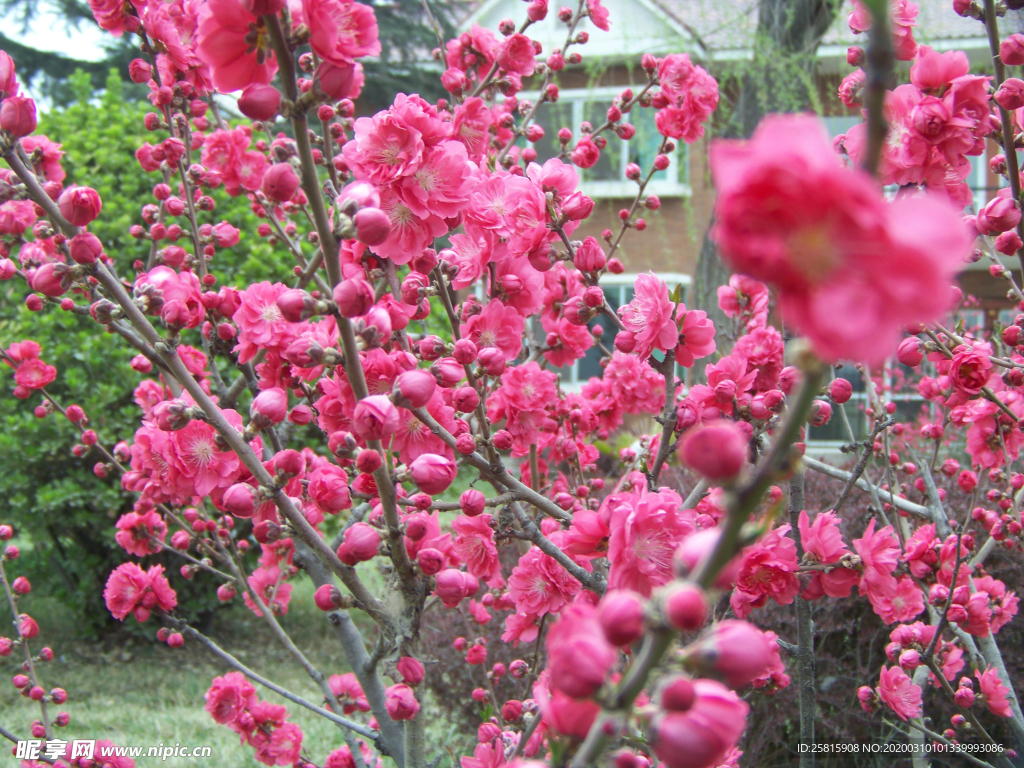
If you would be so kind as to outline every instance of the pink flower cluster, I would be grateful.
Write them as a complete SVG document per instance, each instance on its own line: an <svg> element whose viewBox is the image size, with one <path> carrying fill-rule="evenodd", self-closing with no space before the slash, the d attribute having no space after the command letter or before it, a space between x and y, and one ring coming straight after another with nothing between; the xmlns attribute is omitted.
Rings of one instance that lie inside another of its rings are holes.
<svg viewBox="0 0 1024 768"><path fill-rule="evenodd" d="M259 762L269 766L285 766L294 764L302 751L303 733L297 724L288 721L288 713L285 707L260 700L255 689L240 672L230 672L221 677L216 677L205 695L205 708L215 722L229 727L247 743L255 749L255 757Z"/></svg>

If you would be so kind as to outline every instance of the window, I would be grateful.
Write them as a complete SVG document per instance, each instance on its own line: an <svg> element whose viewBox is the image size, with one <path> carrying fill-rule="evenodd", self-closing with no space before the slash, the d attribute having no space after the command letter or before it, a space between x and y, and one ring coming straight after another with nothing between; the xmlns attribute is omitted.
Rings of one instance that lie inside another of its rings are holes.
<svg viewBox="0 0 1024 768"><path fill-rule="evenodd" d="M608 197L630 198L635 196L637 185L625 178L626 166L632 162L638 164L645 173L649 170L662 140L656 129L654 109L636 106L623 116L623 121L633 124L637 132L630 141L622 141L611 130L601 133L608 143L594 167L579 170L583 182L582 189L588 195L595 198ZM531 145L538 152L538 163L559 155L561 147L557 134L560 128L568 127L574 132L570 148L579 137L579 127L585 120L596 128L605 122L608 108L622 87L585 90L562 90L558 102L541 104L534 122L544 129L545 137ZM662 196L686 196L690 194L687 144L680 141L676 151L670 155L670 165L665 171L656 171L645 191ZM535 99L538 94L524 94L524 98Z"/></svg>
<svg viewBox="0 0 1024 768"><path fill-rule="evenodd" d="M835 406L830 420L823 426L808 426L807 441L808 449L837 448L851 441L838 411L840 407L844 407L853 432L858 441L868 437L868 422L865 412L868 400L864 377L853 365L845 364L836 370L836 377L848 379L853 387L853 393L850 400L842 406ZM915 372L899 363L888 362L884 370L884 380L890 392L883 393L883 399L893 401L896 406L895 418L901 422L916 423L924 408L930 408L931 404L920 396L916 386L906 381Z"/></svg>
<svg viewBox="0 0 1024 768"><path fill-rule="evenodd" d="M603 371L600 362L604 354L596 343L587 351L586 355L568 366L553 370L559 373L563 390L576 391L592 377L600 377ZM634 285L637 275L633 274L612 275L608 274L602 277L601 284L607 302L614 312L631 301L634 295ZM609 350L613 349L613 344L618 328L608 316L602 313L597 316L593 322L605 329L600 342ZM686 302L686 292L691 280L690 276L671 273L660 273L659 277L665 282L671 293L679 283L683 285L683 297L681 301ZM536 337L543 340L543 334L538 323ZM655 357L662 359L663 353L655 352Z"/></svg>

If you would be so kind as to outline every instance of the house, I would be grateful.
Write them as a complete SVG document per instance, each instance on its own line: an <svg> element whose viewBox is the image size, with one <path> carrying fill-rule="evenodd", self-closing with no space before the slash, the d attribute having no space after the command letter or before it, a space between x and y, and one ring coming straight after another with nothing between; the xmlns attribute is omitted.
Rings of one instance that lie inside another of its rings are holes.
<svg viewBox="0 0 1024 768"><path fill-rule="evenodd" d="M534 145L541 161L557 154L560 147L555 133L565 125L576 131L583 120L600 125L613 97L626 87L641 88L647 79L639 64L642 53L686 53L718 78L752 59L751 44L758 24L758 0L604 0L612 22L610 33L598 30L585 18L578 27L591 33L588 44L572 48L583 55L582 63L558 73L559 102L542 106L537 116L546 136ZM631 300L635 275L653 269L670 285L690 285L715 198L708 171L708 136L693 145L679 147L668 169L655 175L646 192L659 195L661 208L644 216L648 227L642 234L628 231L617 254L627 268L622 275L607 275L601 280L613 308ZM618 211L632 203L637 185L625 178L625 166L633 161L648 169L661 139L654 127L654 111L636 108L625 117L636 126L636 136L627 143L612 136L597 166L581 171L584 191L598 202L593 217L574 235L599 237L605 228L618 232ZM845 60L848 46L865 44L864 35L855 35L846 23L852 6L846 1L818 48L815 70L825 126L834 137L861 120L861 115L844 107L835 94L841 79L852 70ZM957 16L948 0L915 0L920 7L914 39L939 51L964 50L976 72L992 71L986 28L977 20ZM964 293L978 298L977 308L969 313L968 324L991 329L996 322L1012 322L1018 308L1006 298L1005 284L992 278L983 262L967 268L960 277ZM461 25L468 30L474 23L495 30L503 18L522 19L524 6L516 0L486 0ZM1002 150L992 141L984 157L973 158L969 182L978 208L1000 187L1000 178L989 172L987 158ZM566 30L553 5L547 18L528 32L543 45L544 54L564 46ZM600 352L596 349L562 373L564 387L578 386L600 372ZM812 446L820 450L846 441L838 419L828 425L811 431ZM840 373L855 382L855 398L847 408L854 422L863 421L864 386L853 368ZM895 395L901 414L917 415L921 402L914 391ZM1011 10L1001 21L1004 34L1024 29L1024 16ZM1021 277L1017 258L1006 258L1005 265ZM528 85L521 97L535 98ZM610 323L605 321L609 339L614 333ZM890 374L899 379L898 365Z"/></svg>
<svg viewBox="0 0 1024 768"><path fill-rule="evenodd" d="M639 64L642 53L684 52L717 76L752 58L751 43L757 26L758 0L605 0L612 22L611 32L596 30L586 17L578 27L591 33L589 43L573 48L584 56L581 65L567 68L558 75L560 101L540 107L537 121L545 130L545 137L534 146L541 161L558 153L557 128L570 125L576 132L581 122L601 123L613 97L626 86L642 86L647 80ZM693 145L679 147L668 170L656 174L647 191L660 196L662 208L645 216L648 226L642 235L628 232L617 255L626 266L626 274L608 284L629 283L629 276L652 269L671 282L690 283L715 196L708 173L708 137ZM582 171L584 191L598 202L594 215L579 234L599 236L605 228L618 231L618 211L632 202L636 186L625 178L625 166L632 161L648 168L660 140L655 129L653 111L636 108L624 118L634 122L637 135L627 143L612 136L597 166ZM920 7L914 39L939 51L964 50L977 71L991 70L988 42L982 23L956 15L949 0L917 0ZM853 35L846 22L852 6L846 1L817 51L816 73L824 100L824 122L834 137L861 119L858 114L845 108L834 95L842 77L852 71L845 61L848 46L865 43L864 35ZM965 292L979 297L985 310L1009 308L1004 289L980 265L963 276ZM486 0L461 24L465 30L476 24L495 30L502 18L522 19L524 6L516 0ZM545 54L564 45L566 29L552 6L547 18L531 27L529 34L541 43ZM974 158L970 183L979 206L999 187L999 179L989 172L986 157ZM1001 22L1006 30L1024 29L1021 14L1011 11ZM526 87L523 98L534 97ZM991 327L993 314L989 313L986 324ZM989 154L999 151L993 142ZM1018 266L1013 259L1006 266Z"/></svg>

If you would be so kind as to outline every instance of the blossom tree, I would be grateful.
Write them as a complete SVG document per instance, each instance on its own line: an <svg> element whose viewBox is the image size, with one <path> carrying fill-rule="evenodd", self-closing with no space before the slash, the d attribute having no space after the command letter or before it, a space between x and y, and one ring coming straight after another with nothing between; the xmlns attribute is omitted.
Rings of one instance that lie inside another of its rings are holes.
<svg viewBox="0 0 1024 768"><path fill-rule="evenodd" d="M104 206L90 186L65 186L61 147L36 132L36 105L21 92L12 63L0 53L1 277L23 287L28 310L71 312L138 351L131 364L141 421L134 435L97 435L82 407L58 402L46 389L59 374L33 340L12 341L1 351L19 396L68 421L77 453L94 452L96 471L137 496L116 530L127 560L110 574L103 598L116 620L161 623L157 637L173 648L199 644L225 666L205 695L205 710L268 765L425 767L437 758L426 735L424 616L431 610L504 626L501 641L524 658L491 664L473 698L482 706L477 745L462 767L547 765L692 768L739 764L750 686L767 694L791 683L780 649L797 651L802 723L813 718L813 634L800 611L797 644L755 626L761 606L862 598L891 630L887 666L848 697L936 750L967 753L982 766L1006 762L1009 746L995 741L993 721L1024 738L1024 720L995 637L1017 614L1017 596L984 568L996 546L1019 552L1024 371L1019 324L990 339L948 322L961 299L954 278L965 262L987 257L1024 309L1024 295L993 252L1020 253L1019 173L1014 152L993 161L1011 190L965 220L963 171L989 138L1012 146L1024 82L1004 78L1004 64L1024 64L1024 38L999 41L993 8L957 3L958 11L985 18L998 65L992 106L988 78L970 75L963 54L934 52L913 42L913 3L857 2L849 24L870 34L864 73L843 82L844 97L865 100L865 120L833 147L813 116L766 116L750 141L714 142L709 159L718 195L714 235L733 277L717 293L731 328L718 328L654 273L637 277L633 301L613 312L601 287L602 276L624 271L616 252L661 204L645 188L680 142L696 143L718 101L717 81L683 54L642 58L646 83L619 93L602 123L561 128L561 155L537 164L538 111L558 99L556 72L581 61L582 18L604 31L612 21L599 0L558 9L566 44L545 57L529 30L548 15L547 0L531 0L524 18L437 42L446 101L399 93L389 109L356 119L354 103L365 81L360 59L380 53L374 8L349 0L95 1L89 3L101 28L139 39L131 76L150 87L149 141L135 155L155 183L131 235L150 244L148 260L125 264L88 230ZM164 551L181 557L180 577L210 580L225 603L240 596L320 691L312 700L269 679L176 615L175 575L136 561ZM638 189L617 233L574 238L593 210L576 169L594 166L612 134L632 139L625 112L654 109L661 149L649 168L627 168ZM0 640L0 655L24 659L13 683L40 709L30 733L49 742L71 715L52 712L68 695L41 682L52 651L35 647L40 625L17 608L30 583L8 575L20 551L7 543L0 570L15 632ZM852 384L829 374L839 362L858 364L868 384L868 439L849 432L854 468L840 469L802 456L805 426L846 419ZM308 578L351 671L329 677L304 655L277 619L289 610L295 579ZM279 282L217 287L223 249L257 236L295 257L295 270ZM920 392L935 406L927 424L900 424L880 375L893 357L920 372ZM600 445L631 414L654 414L662 430L619 452L614 470L599 470ZM309 743L285 706L261 698L266 689L338 725L342 745ZM847 483L831 509L806 509L797 476L811 469ZM554 370L600 348L603 375L568 393ZM263 224L245 233L215 214L218 195L247 196ZM872 518L862 530L844 530L843 505L855 490L870 495ZM237 91L246 122L232 126L219 115L213 93ZM925 713L926 692L958 708L940 734ZM487 642L456 640L466 665L488 664ZM662 473L677 460L699 480L689 489L665 484ZM886 92L894 57L912 61L911 83ZM970 503L952 507L935 475L954 477ZM679 371L700 365L707 383L685 386ZM241 554L257 546L262 556L249 573ZM961 444L974 467L962 469L951 453ZM728 355L716 351L718 333L735 340ZM351 615L355 610L371 628L364 638ZM67 752L56 765L87 765ZM619 329L606 340L599 315ZM537 101L518 97L527 82Z"/></svg>

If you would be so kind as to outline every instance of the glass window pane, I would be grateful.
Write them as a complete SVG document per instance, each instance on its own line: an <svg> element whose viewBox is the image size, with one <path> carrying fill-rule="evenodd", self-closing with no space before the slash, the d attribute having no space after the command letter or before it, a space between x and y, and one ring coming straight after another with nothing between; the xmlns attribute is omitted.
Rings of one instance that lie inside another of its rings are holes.
<svg viewBox="0 0 1024 768"><path fill-rule="evenodd" d="M587 181L621 181L624 177L624 169L622 165L622 143L613 132L607 131L601 134L608 141L605 149L601 151L600 159L593 167L583 170L583 178ZM595 101L584 104L584 120L590 122L595 129L607 120L607 111L611 105L611 101Z"/></svg>
<svg viewBox="0 0 1024 768"><path fill-rule="evenodd" d="M629 118L636 130L635 136L628 144L629 161L638 164L645 175L650 170L663 138L658 132L655 123L655 113L653 109L645 109L635 105L629 114ZM655 172L651 180L669 180L669 170ZM681 153L686 150L677 150L677 163L681 160Z"/></svg>
<svg viewBox="0 0 1024 768"><path fill-rule="evenodd" d="M538 154L537 161L541 163L560 154L561 148L557 133L563 127L573 128L573 100L564 99L554 103L544 103L539 108L534 122L544 129L545 135L540 141L531 144ZM578 132L575 128L574 135Z"/></svg>

